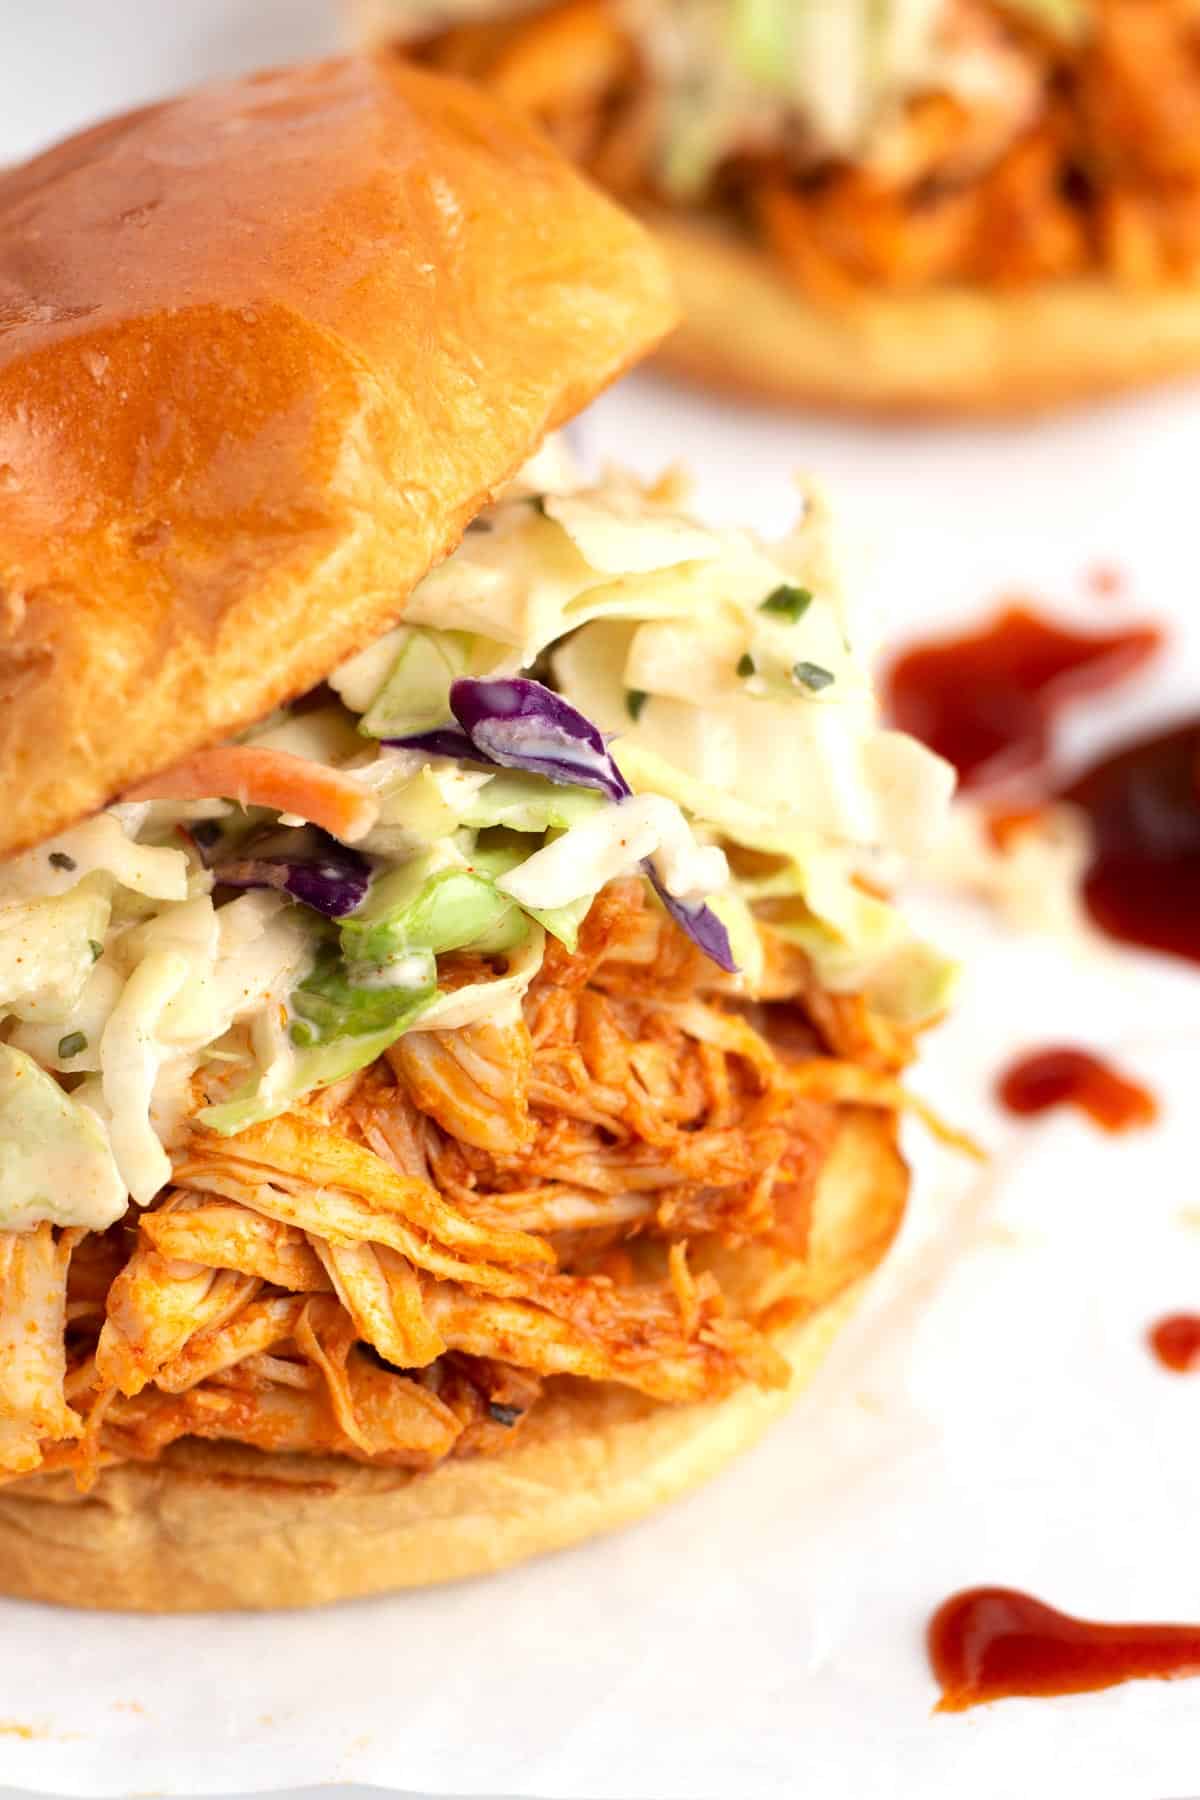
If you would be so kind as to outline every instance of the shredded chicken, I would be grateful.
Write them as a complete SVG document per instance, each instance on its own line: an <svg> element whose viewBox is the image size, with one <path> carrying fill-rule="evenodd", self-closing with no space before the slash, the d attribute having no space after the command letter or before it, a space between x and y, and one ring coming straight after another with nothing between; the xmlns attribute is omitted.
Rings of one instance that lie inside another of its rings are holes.
<svg viewBox="0 0 1200 1800"><path fill-rule="evenodd" d="M0 1311L7 1347L0 1377L0 1469L7 1477L70 1466L84 1485L112 1461L153 1458L184 1436L421 1469L451 1454L493 1454L512 1442L549 1381L615 1382L662 1403L717 1397L743 1382L783 1384L788 1370L751 1308L733 1303L708 1265L707 1247L756 1244L803 1269L814 1188L844 1105L897 1108L907 1100L895 1077L910 1047L855 998L822 995L805 958L764 927L768 1001L750 1007L647 897L640 881L608 887L593 905L574 955L554 944L514 1023L408 1034L373 1065L284 1115L225 1138L196 1125L175 1157L172 1184L140 1215L99 1235L39 1230L0 1239Z"/></svg>
<svg viewBox="0 0 1200 1800"><path fill-rule="evenodd" d="M0 1233L0 1471L13 1475L39 1467L42 1440L78 1437L81 1421L67 1404L64 1388L66 1369L64 1345L68 1264L77 1234L68 1231L56 1238L51 1225L43 1223L29 1234Z"/></svg>
<svg viewBox="0 0 1200 1800"><path fill-rule="evenodd" d="M702 204L739 222L811 300L842 306L867 289L911 290L957 281L1011 285L1099 270L1133 285L1193 276L1200 267L1200 18L1193 0L1091 0L1088 34L1076 45L1044 35L993 0L955 0L954 28L1024 68L1022 106L1007 111L940 92L918 93L862 161L813 160L801 130L772 150L755 141L720 162ZM627 199L659 199L657 165L662 140L661 95L621 20L621 0L570 0L496 22L459 26L415 48L424 59L484 81L535 115L569 153Z"/></svg>

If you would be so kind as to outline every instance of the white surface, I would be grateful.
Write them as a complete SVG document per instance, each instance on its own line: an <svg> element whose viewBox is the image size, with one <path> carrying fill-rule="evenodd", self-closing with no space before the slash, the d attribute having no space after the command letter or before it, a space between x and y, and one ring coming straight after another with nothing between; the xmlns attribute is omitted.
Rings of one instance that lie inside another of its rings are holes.
<svg viewBox="0 0 1200 1800"><path fill-rule="evenodd" d="M0 1605L0 1781L56 1793L229 1792L353 1780L435 1795L515 1794L573 1800L759 1800L810 1792L816 1800L1002 1800L1083 1791L1093 1800L1163 1800L1200 1788L1200 1684L1144 1685L1063 1702L1008 1702L961 1717L934 1717L921 1633L932 1606L962 1583L1009 1582L1092 1616L1200 1618L1200 1569L1192 1552L1200 1486L1195 1446L1200 1384L1161 1373L1141 1345L1153 1316L1200 1300L1194 1053L1199 977L1171 966L1124 956L1074 960L1060 945L1010 939L966 913L947 912L939 929L973 958L957 1020L931 1043L920 1084L953 1119L978 1124L1001 1155L982 1181L922 1147L919 1191L903 1241L874 1298L803 1405L756 1454L706 1491L638 1530L484 1585L294 1618L120 1621ZM976 608L1017 587L1102 623L1124 609L1085 596L1083 572L1098 560L1124 566L1143 609L1175 623L1174 653L1123 698L1095 709L1079 740L1192 702L1199 670L1193 486L1200 459L1200 399L1150 400L1058 423L991 433L869 432L733 414L643 382L608 397L586 423L589 446L651 467L685 453L713 510L782 525L794 467L828 476L875 554L870 589L890 637ZM79 0L28 7L5 7L0 154L15 154L80 120L204 75L297 51L318 48L327 26L316 0ZM989 1112L987 1085L1012 1049L1065 1037L1111 1049L1168 1102L1162 1129L1114 1145L1069 1117L1018 1130Z"/></svg>
<svg viewBox="0 0 1200 1800"><path fill-rule="evenodd" d="M0 0L3 51L0 62L0 160L24 157L71 130L116 111L152 100L181 87L256 67L329 53L339 42L339 0L36 0Z"/></svg>

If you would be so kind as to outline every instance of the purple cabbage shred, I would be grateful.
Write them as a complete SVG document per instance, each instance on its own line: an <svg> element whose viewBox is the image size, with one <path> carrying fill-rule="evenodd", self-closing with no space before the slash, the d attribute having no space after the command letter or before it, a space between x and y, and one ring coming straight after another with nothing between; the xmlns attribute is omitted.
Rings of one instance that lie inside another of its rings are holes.
<svg viewBox="0 0 1200 1800"><path fill-rule="evenodd" d="M370 864L364 856L324 833L305 834L319 839L313 850L290 857L285 853L258 856L250 855L211 864L215 879L223 886L245 889L268 888L287 893L294 899L329 918L343 918L354 912L366 897L370 880Z"/></svg>
<svg viewBox="0 0 1200 1800"><path fill-rule="evenodd" d="M450 706L458 724L388 742L397 747L485 763L540 776L558 784L591 788L618 802L631 796L631 790L612 756L602 731L558 694L530 677L459 679L450 688ZM649 857L641 865L667 912L702 952L727 973L737 973L727 930L715 912L705 904L681 902L666 890Z"/></svg>

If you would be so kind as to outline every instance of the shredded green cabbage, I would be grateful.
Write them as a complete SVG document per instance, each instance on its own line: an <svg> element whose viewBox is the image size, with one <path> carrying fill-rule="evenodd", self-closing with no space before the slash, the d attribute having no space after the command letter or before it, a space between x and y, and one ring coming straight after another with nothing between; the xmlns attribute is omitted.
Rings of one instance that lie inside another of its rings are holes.
<svg viewBox="0 0 1200 1800"><path fill-rule="evenodd" d="M820 502L810 496L798 531L777 545L696 523L669 482L649 491L616 473L588 488L546 454L409 596L404 622L332 674L336 703L278 713L242 741L348 774L378 805L378 821L356 845L368 891L350 915L328 919L270 885L228 898L229 889L340 850L295 819L224 799L120 805L0 867L0 1139L11 1106L13 1152L0 1168L23 1226L53 1216L37 1133L59 1135L82 1171L69 1217L79 1223L159 1193L191 1121L233 1133L366 1066L401 1034L515 1017L551 934L572 950L595 896L609 881L649 870L672 904L711 908L727 931L742 993L753 996L765 969L757 917L805 948L827 987L864 989L887 1015L912 1023L943 1008L953 971L859 877L923 846L944 816L953 778L945 763L881 725ZM625 798L511 769L379 742L445 726L454 679L532 672L605 733L631 795Z"/></svg>
<svg viewBox="0 0 1200 1800"><path fill-rule="evenodd" d="M375 1031L336 1038L327 1043L296 1050L280 1068L267 1071L230 1100L200 1109L196 1116L200 1124L222 1135L231 1135L280 1114L305 1095L342 1080L375 1061L403 1033L404 1023L396 1023Z"/></svg>
<svg viewBox="0 0 1200 1800"><path fill-rule="evenodd" d="M84 1106L79 1104L29 1056L9 1045L0 1044L0 1230L24 1232L44 1220L102 1230L123 1214L128 1196L100 1121Z"/></svg>
<svg viewBox="0 0 1200 1800"><path fill-rule="evenodd" d="M469 947L485 954L503 951L521 940L526 930L517 907L500 893L491 877L470 867L448 865L433 851L378 879L363 907L340 927L341 951L350 964L384 967L416 950L426 950L435 955Z"/></svg>
<svg viewBox="0 0 1200 1800"><path fill-rule="evenodd" d="M109 898L83 884L68 893L39 901L17 902L0 908L0 989L6 1010L21 1020L60 1022L68 1018L80 996L96 959L91 945L102 942L106 934L111 910Z"/></svg>

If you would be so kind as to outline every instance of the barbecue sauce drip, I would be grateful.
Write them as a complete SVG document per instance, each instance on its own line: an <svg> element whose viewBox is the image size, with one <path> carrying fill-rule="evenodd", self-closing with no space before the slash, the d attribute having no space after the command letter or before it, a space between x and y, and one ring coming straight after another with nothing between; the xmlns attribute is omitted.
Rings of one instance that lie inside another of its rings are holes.
<svg viewBox="0 0 1200 1800"><path fill-rule="evenodd" d="M1200 1315L1180 1313L1166 1316L1155 1324L1146 1335L1151 1351L1163 1366L1177 1373L1188 1373L1200 1366Z"/></svg>
<svg viewBox="0 0 1200 1800"><path fill-rule="evenodd" d="M1089 1052L1067 1047L1056 1047L1030 1054L1013 1064L997 1083L998 1098L1009 1111L1022 1116L1037 1115L1061 1106L1074 1106L1107 1133L1120 1133L1152 1124L1158 1113L1154 1096Z"/></svg>
<svg viewBox="0 0 1200 1800"><path fill-rule="evenodd" d="M1084 884L1084 898L1095 923L1116 938L1200 962L1200 719L1133 743L1091 766L1062 796L1087 813L1093 840L1093 859Z"/></svg>
<svg viewBox="0 0 1200 1800"><path fill-rule="evenodd" d="M930 1663L942 1690L938 1711L958 1711L1003 1697L1038 1697L1095 1691L1139 1679L1168 1679L1200 1675L1200 1626L1145 1624L1104 1624L1074 1618L1014 1589L982 1587L961 1592L944 1602L929 1623L927 1640Z"/></svg>
<svg viewBox="0 0 1200 1800"><path fill-rule="evenodd" d="M1027 607L1013 605L976 633L916 646L896 659L886 677L887 704L892 721L953 763L965 788L981 787L1041 769L1048 759L1053 718L1065 701L1115 685L1149 658L1161 643L1161 634L1151 626L1103 634L1074 633L1040 617Z"/></svg>

